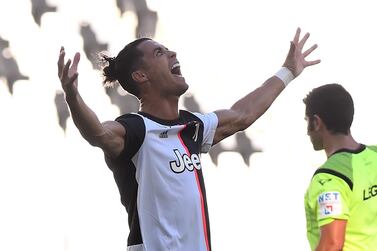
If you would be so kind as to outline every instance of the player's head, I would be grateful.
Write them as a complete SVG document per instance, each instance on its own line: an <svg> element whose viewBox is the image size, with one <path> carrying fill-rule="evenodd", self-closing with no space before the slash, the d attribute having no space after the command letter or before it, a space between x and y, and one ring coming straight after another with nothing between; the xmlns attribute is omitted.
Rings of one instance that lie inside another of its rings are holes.
<svg viewBox="0 0 377 251"><path fill-rule="evenodd" d="M103 59L108 62L108 66L103 68L103 75L105 76L104 83L118 81L125 90L139 98L143 97L143 93L150 93L150 95L171 95L180 96L187 90L188 86L181 75L180 66L176 57L176 53L167 49L167 48L153 40L148 38L140 38L130 43L124 47L114 59L103 55Z"/></svg>
<svg viewBox="0 0 377 251"><path fill-rule="evenodd" d="M103 60L108 62L108 65L103 68L103 74L105 78L104 80L104 84L110 83L118 81L121 86L128 92L138 97L139 97L140 93L140 89L136 82L132 77L132 72L139 68L142 62L143 52L138 49L137 46L144 41L151 39L147 38L140 38L128 44L118 53L117 57L109 57L105 55L101 55Z"/></svg>
<svg viewBox="0 0 377 251"><path fill-rule="evenodd" d="M308 124L308 134L312 141L314 149L317 150L323 149L323 132L326 131L330 134L335 135L349 135L354 113L354 104L351 96L345 89L345 88L338 84L328 84L313 89L306 97L303 101L306 106L305 114Z"/></svg>

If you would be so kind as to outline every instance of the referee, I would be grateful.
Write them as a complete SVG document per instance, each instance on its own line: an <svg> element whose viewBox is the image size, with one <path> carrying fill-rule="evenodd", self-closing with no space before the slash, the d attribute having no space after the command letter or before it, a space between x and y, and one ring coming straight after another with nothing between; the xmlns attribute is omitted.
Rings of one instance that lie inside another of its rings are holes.
<svg viewBox="0 0 377 251"><path fill-rule="evenodd" d="M377 146L366 146L355 141L351 134L350 129L353 120L354 108L352 97L340 84L329 84L313 89L304 100L306 107L306 119L308 123L308 134L315 150L325 150L327 157L327 161L315 171L305 196L305 204L307 224L307 236L312 250L321 251L373 251L377 250Z"/></svg>

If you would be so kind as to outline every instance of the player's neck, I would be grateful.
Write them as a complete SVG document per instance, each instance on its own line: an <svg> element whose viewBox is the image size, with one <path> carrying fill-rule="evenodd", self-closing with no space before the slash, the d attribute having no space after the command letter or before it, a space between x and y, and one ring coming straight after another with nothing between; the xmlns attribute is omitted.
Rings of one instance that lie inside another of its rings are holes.
<svg viewBox="0 0 377 251"><path fill-rule="evenodd" d="M324 149L328 158L330 156L333 154L338 151L342 149L357 150L360 146L360 144L354 140L351 134L347 135L341 134L337 134L329 136L324 140Z"/></svg>
<svg viewBox="0 0 377 251"><path fill-rule="evenodd" d="M165 120L173 120L177 119L179 115L179 111L178 107L179 97L175 97L177 98L163 99L155 99L157 98L151 99L141 99L140 102L141 103L140 107L140 111L153 115L155 117Z"/></svg>

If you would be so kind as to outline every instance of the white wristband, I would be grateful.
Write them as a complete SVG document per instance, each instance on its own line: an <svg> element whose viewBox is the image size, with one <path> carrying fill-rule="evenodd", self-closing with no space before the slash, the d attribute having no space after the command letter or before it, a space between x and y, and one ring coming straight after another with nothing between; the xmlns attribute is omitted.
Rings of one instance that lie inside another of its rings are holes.
<svg viewBox="0 0 377 251"><path fill-rule="evenodd" d="M285 86L286 86L295 78L291 71L287 68L286 67L282 67L276 74L275 72L275 76L282 80Z"/></svg>

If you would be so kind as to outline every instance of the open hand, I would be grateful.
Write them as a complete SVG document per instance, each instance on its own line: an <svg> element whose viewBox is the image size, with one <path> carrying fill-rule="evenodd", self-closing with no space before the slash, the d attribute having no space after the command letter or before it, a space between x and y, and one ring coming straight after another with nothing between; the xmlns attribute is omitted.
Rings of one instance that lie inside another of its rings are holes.
<svg viewBox="0 0 377 251"><path fill-rule="evenodd" d="M64 62L65 52L64 47L61 47L60 53L58 61L58 75L61 82L62 87L66 95L66 97L73 97L77 94L78 90L77 88L78 84L78 71L77 73L78 64L80 60L80 54L78 53L75 54L72 65L71 66L71 62L70 58L65 64Z"/></svg>
<svg viewBox="0 0 377 251"><path fill-rule="evenodd" d="M295 35L294 39L291 42L290 49L288 53L287 57L283 65L283 66L288 68L292 73L295 77L296 77L301 74L304 69L308 66L311 66L320 63L320 60L306 61L306 57L312 53L318 46L315 44L305 51L303 53L302 51L305 44L310 35L309 33L306 33L302 39L300 41L300 36L301 30L302 29L298 28Z"/></svg>

